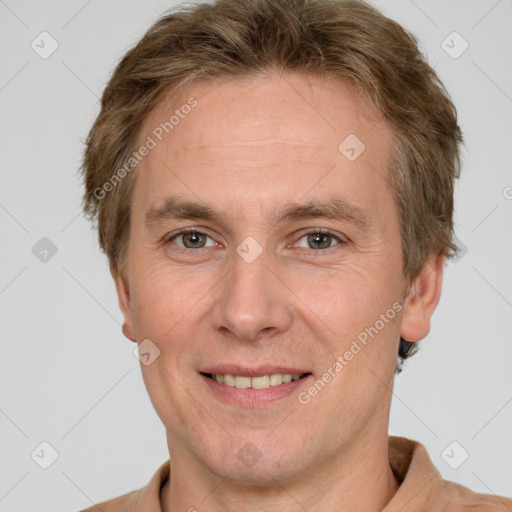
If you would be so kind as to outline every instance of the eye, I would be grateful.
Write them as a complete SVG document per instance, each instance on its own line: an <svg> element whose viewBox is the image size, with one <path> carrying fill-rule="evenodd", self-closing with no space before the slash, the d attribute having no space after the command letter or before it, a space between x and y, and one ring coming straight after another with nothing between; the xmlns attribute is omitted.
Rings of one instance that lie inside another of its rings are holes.
<svg viewBox="0 0 512 512"><path fill-rule="evenodd" d="M216 246L216 242L209 236L205 233L201 231L193 229L187 229L174 234L165 239L166 244L171 243L179 248L184 250L193 249L201 249ZM325 250L345 242L342 238L329 231L318 229L313 229L304 233L302 237L295 243L297 247L316 250L321 249Z"/></svg>
<svg viewBox="0 0 512 512"><path fill-rule="evenodd" d="M202 232L195 230L190 230L186 231L183 231L173 235L165 240L165 243L169 243L173 241L178 247L186 249L200 249L205 247L214 246L215 242L206 234ZM207 243L207 239L209 239L211 243Z"/></svg>
<svg viewBox="0 0 512 512"><path fill-rule="evenodd" d="M344 241L339 238L331 232L315 229L317 230L311 230L306 233L301 237L297 243L298 247L317 250L318 249L328 249L335 245L338 245ZM305 241L301 243L302 239Z"/></svg>

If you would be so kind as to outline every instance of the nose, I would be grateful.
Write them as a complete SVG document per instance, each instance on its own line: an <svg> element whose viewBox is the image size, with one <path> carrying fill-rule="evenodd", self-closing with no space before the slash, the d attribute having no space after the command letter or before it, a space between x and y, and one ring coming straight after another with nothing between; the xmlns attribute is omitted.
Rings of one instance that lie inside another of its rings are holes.
<svg viewBox="0 0 512 512"><path fill-rule="evenodd" d="M265 251L250 263L235 253L231 269L215 290L218 294L212 308L211 320L214 329L228 333L241 341L253 341L288 330L292 320L292 294L280 278L278 270L270 267Z"/></svg>

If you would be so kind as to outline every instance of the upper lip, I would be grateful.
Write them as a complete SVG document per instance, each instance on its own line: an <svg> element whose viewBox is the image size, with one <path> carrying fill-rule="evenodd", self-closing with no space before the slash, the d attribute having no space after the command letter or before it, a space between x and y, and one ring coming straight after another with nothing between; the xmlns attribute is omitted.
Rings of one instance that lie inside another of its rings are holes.
<svg viewBox="0 0 512 512"><path fill-rule="evenodd" d="M243 376L252 377L276 374L284 374L301 375L307 373L311 373L306 370L295 367L291 368L291 367L265 365L254 367L250 367L241 365L225 364L205 368L199 372L202 373L215 375L216 374L228 374L238 376Z"/></svg>

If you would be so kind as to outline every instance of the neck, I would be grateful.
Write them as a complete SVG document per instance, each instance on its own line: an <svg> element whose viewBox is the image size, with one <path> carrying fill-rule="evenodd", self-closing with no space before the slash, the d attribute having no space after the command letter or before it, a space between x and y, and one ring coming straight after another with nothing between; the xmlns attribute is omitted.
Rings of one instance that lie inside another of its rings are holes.
<svg viewBox="0 0 512 512"><path fill-rule="evenodd" d="M184 471L180 459L173 456L171 463L171 476L162 489L161 495L162 505L162 512L170 512L176 510L198 510L202 512L239 511L242 504L245 511L250 512L260 510L284 512L302 510L327 512L332 511L356 512L362 510L369 512L378 512L382 510L398 490L399 484L395 478L388 459L388 438L387 433L369 440L364 434L348 448L337 454L330 460L323 459L318 467L310 467L302 474L297 475L292 481L280 482L274 479L268 486L252 487L245 483L235 482L222 478L203 478L204 472L197 468L192 471Z"/></svg>

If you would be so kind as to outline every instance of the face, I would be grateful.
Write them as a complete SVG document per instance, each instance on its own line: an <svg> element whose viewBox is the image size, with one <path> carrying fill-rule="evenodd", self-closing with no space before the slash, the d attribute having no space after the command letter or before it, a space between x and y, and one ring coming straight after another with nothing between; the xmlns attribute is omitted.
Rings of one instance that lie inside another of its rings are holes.
<svg viewBox="0 0 512 512"><path fill-rule="evenodd" d="M385 121L363 115L354 89L346 82L315 77L271 75L259 78L225 80L191 86L181 100L162 101L145 122L139 138L140 146L151 137L156 144L137 166L132 208L126 280L113 271L125 320L124 333L133 341L149 340L160 356L141 368L151 401L165 426L172 459L222 477L264 483L273 478L293 478L319 467L367 442L377 432L387 431L390 398L400 334L413 342L428 334L428 319L438 299L439 271L431 272L404 302L399 218L387 180L393 133ZM191 97L198 103L192 108L182 108L179 122L167 133L159 129Z"/></svg>

